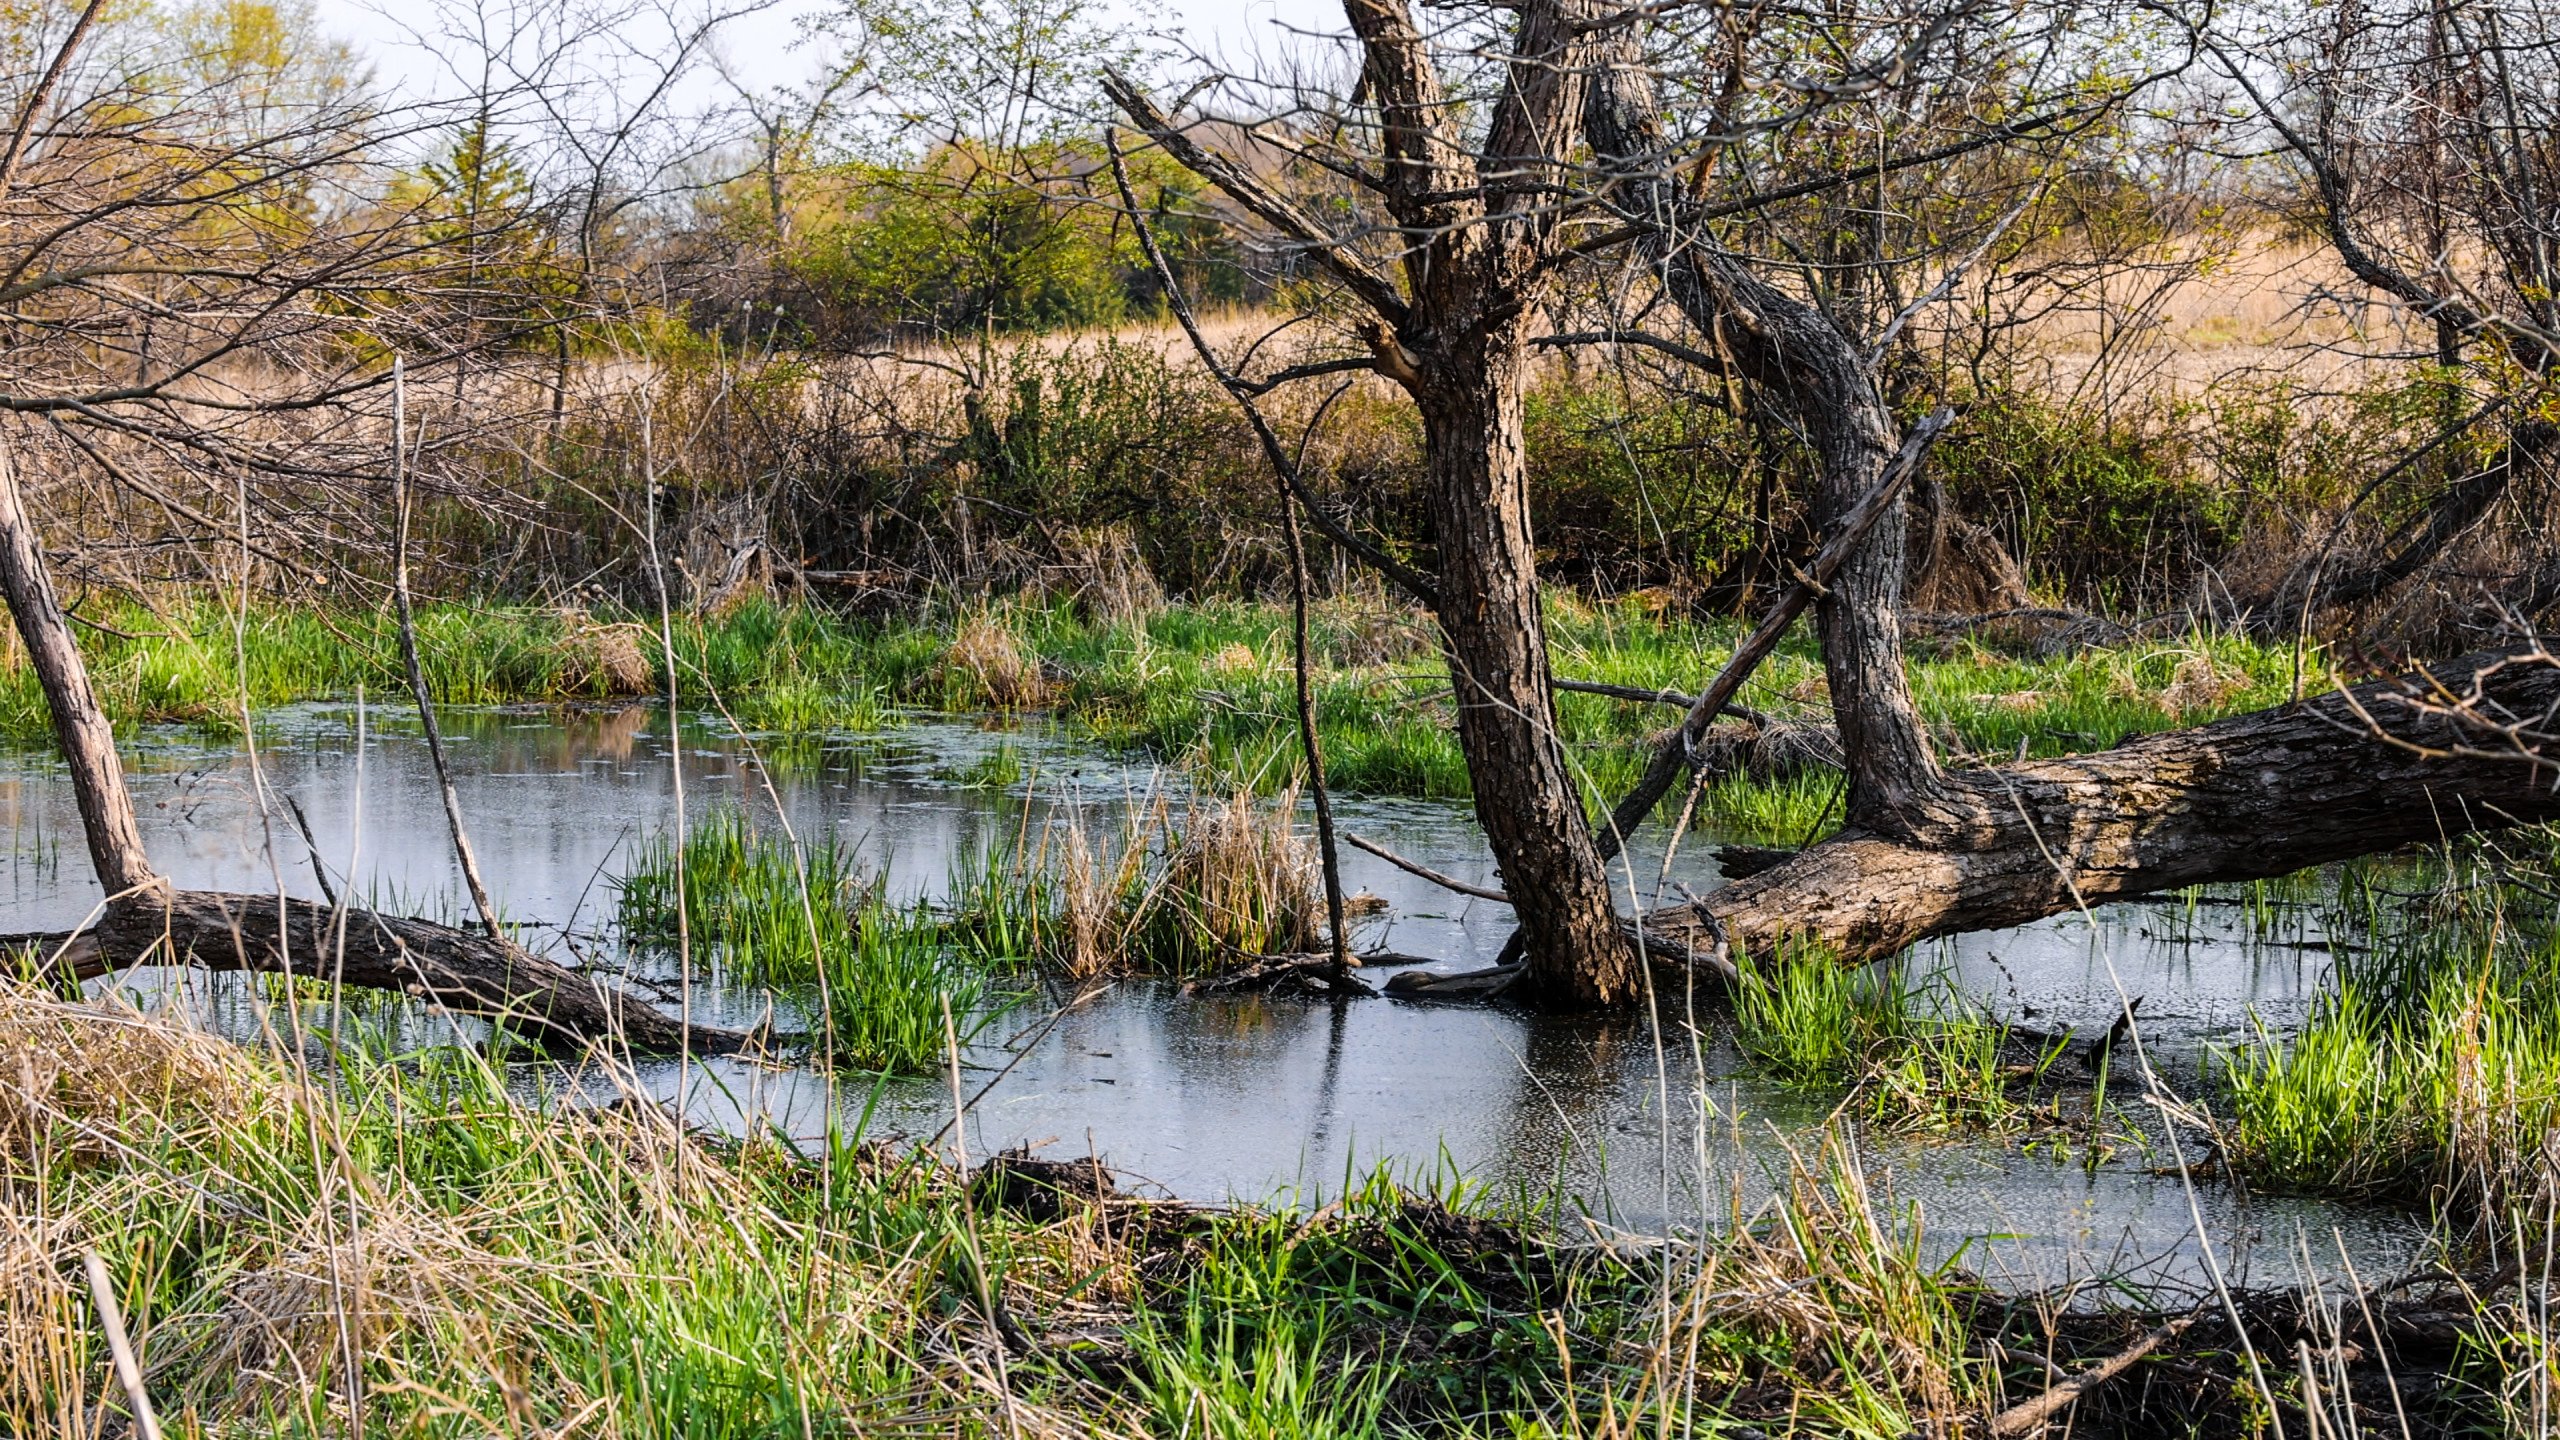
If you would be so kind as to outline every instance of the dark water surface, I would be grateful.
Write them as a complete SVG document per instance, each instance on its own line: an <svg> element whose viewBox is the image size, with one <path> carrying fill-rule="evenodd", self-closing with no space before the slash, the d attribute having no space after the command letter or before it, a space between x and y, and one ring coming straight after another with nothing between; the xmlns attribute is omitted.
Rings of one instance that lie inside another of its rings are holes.
<svg viewBox="0 0 2560 1440"><path fill-rule="evenodd" d="M2393 1211L2240 1194L2224 1183L2182 1184L2165 1144L2093 1165L2026 1152L2017 1143L1860 1133L1825 1157L1820 1139L1837 1096L1775 1084L1742 1062L1705 1004L1693 1030L1681 995L1660 996L1663 1042L1644 1018L1566 1019L1474 1006L1182 998L1161 983L1122 982L1051 1019L1065 994L1040 990L984 1031L964 1070L970 1154L1030 1143L1055 1156L1096 1155L1129 1178L1185 1198L1316 1201L1378 1166L1548 1197L1599 1224L1644 1231L1717 1223L1759 1202L1793 1163L1855 1167L1882 1202L1918 1207L1928 1247L2008 1284L2042 1286L2099 1273L2193 1281L2202 1267L2195 1212L2224 1270L2272 1284L2338 1271L2341 1246L2366 1277L2398 1271L2424 1247L2423 1226ZM151 854L181 886L317 894L313 846L341 885L388 907L450 920L464 909L430 764L412 718L336 705L291 708L262 718L254 766L246 747L154 734L126 751ZM769 771L737 736L687 727L680 763L687 814L778 798L803 837L831 834L856 849L895 895L939 895L968 856L1039 833L1075 807L1101 835L1168 782L1156 772L1038 733L923 719L877 736L774 742ZM2189 1093L2204 1052L2297 1024L2328 974L2324 939L2304 914L2225 903L2125 905L1924 947L1903 965L2029 1026L2094 1034L2139 995L2145 1033L2171 1082ZM663 712L640 706L606 713L451 711L447 739L473 840L502 913L595 954L614 908L611 881L630 846L674 823L678 768ZM955 1108L947 1079L872 1083L726 1060L680 1069L666 1060L623 1079L711 1124L820 1134L830 1112L881 1133L924 1137L942 1129ZM66 782L45 758L0 759L0 813L14 839L0 891L0 930L69 927L97 903ZM1459 968L1489 960L1508 931L1506 907L1453 895L1353 850L1344 853L1346 882L1388 902L1362 939ZM1347 803L1346 822L1409 856L1473 882L1497 879L1462 806ZM237 978L188 976L183 989L219 1025L255 1029L262 1002ZM1026 778L999 791L954 778L1002 746L1020 754ZM696 988L704 1016L739 1023L763 1013L763 997ZM1671 877L1702 892L1720 882L1707 845L1691 841ZM420 1042L456 1034L454 1021L418 1014L406 1023ZM559 1093L565 1077L531 1068L526 1093ZM1649 889L1661 854L1638 846L1634 872Z"/></svg>

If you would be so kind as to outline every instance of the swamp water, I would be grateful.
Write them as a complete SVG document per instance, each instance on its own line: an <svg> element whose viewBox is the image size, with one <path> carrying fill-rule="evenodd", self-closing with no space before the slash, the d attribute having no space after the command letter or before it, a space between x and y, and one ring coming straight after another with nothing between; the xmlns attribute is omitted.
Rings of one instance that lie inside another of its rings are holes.
<svg viewBox="0 0 2560 1440"><path fill-rule="evenodd" d="M970 1155L1030 1144L1051 1158L1097 1157L1133 1185L1189 1199L1316 1202L1382 1166L1411 1181L1446 1177L1551 1201L1601 1227L1642 1232L1722 1222L1760 1203L1796 1154L1812 1159L1837 1093L1784 1085L1754 1070L1705 1003L1695 1032L1680 1023L1685 996L1662 995L1663 1043L1643 1020L1545 1017L1488 1006L1183 997L1162 981L1119 981L1061 1011L1071 992L1035 984L965 1050ZM2013 1288L2117 1277L2142 1285L2203 1280L2196 1214L2230 1278L2273 1284L2338 1273L2342 1249L2366 1278L2400 1272L2425 1248L2424 1225L2392 1210L2244 1194L2213 1181L2185 1187L2164 1144L2127 1146L2103 1163L2033 1152L2014 1139L1920 1137L1862 1128L1854 1156L1881 1201L1920 1207L1927 1249ZM320 894L294 805L338 882L385 908L453 920L463 905L430 763L411 717L375 712L324 704L261 716L255 766L246 748L158 731L125 752L151 854L182 887ZM1905 961L1906 982L1967 995L1999 1017L2048 1031L2103 1032L2133 995L2160 1073L2190 1092L2205 1050L2298 1024L2327 977L2326 944L2301 913L2162 900L1932 944ZM937 895L987 847L1031 843L1070 806L1103 836L1162 782L1155 771L1033 732L923 720L878 735L774 742L770 782L803 840L832 833L898 896ZM662 712L638 706L611 712L446 711L447 743L472 840L503 916L591 955L612 925L614 876L637 843L674 825L678 786ZM730 1131L759 1119L797 1137L824 1133L829 1113L880 1138L935 1136L955 1108L948 1077L880 1082L738 1061L661 1061L624 1081ZM68 784L46 756L0 759L0 814L15 838L0 889L0 931L70 927L96 904ZM1489 962L1508 931L1507 908L1455 895L1346 847L1345 883L1388 902L1360 940L1458 969ZM1497 879L1463 806L1346 801L1342 822L1407 856L1477 884ZM769 803L756 748L720 730L687 727L680 761L686 814ZM248 1035L276 1021L256 981L144 971L122 981L145 1000L174 986L217 1026ZM749 1025L766 1014L765 997L698 981L690 996L698 1020ZM527 1096L597 1093L598 1082L538 1061L520 1071ZM1710 846L1692 838L1671 877L1702 892L1719 882ZM405 1039L422 1045L479 1028L420 1011L400 1017ZM1661 867L1658 834L1634 867L1647 886ZM1003 788L967 783L1016 769Z"/></svg>

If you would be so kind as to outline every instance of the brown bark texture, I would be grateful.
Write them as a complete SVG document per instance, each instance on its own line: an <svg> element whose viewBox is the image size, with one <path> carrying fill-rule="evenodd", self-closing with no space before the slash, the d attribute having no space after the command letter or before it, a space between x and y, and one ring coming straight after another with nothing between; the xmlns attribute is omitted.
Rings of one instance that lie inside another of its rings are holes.
<svg viewBox="0 0 2560 1440"><path fill-rule="evenodd" d="M1714 950L1717 936L1757 952L1789 939L1815 942L1850 960L1883 957L1931 936L2016 925L2098 902L2198 884L2272 877L2337 860L2560 815L2560 797L2547 764L2484 743L2480 728L2408 703L2428 696L2473 695L2481 712L2540 717L2560 708L2560 667L2486 651L2306 701L2187 729L2139 737L2109 751L1949 774L1927 843L1853 827L1782 864L1687 904L1648 914L1646 930L1662 946Z"/></svg>
<svg viewBox="0 0 2560 1440"><path fill-rule="evenodd" d="M81 931L0 936L0 949L33 954L39 976L86 980L137 964L184 965L206 970L298 975L411 995L456 1011L489 1017L551 1041L618 1040L639 1051L673 1051L687 1044L684 1024L579 973L513 945L415 918L265 895L179 890L169 895L110 905L97 923ZM745 1034L696 1026L689 1047L700 1054L733 1051L749 1041Z"/></svg>
<svg viewBox="0 0 2560 1440"><path fill-rule="evenodd" d="M1608 1004L1629 998L1639 977L1612 913L1606 869L1589 829L1558 733L1527 506L1516 344L1503 343L1503 353L1432 370L1486 372L1485 384L1416 387L1431 442L1432 511L1440 550L1441 624L1456 700L1459 740L1468 764L1477 815L1497 860L1520 927L1519 948L1533 987L1579 1003Z"/></svg>
<svg viewBox="0 0 2560 1440"><path fill-rule="evenodd" d="M1632 998L1642 975L1611 908L1608 880L1560 740L1551 690L1527 500L1521 405L1528 331L1548 285L1558 241L1553 189L1568 182L1596 33L1588 0L1535 0L1516 12L1502 87L1485 116L1481 141L1472 138L1467 106L1446 92L1429 36L1404 0L1346 0L1345 10L1362 56L1361 88L1378 114L1377 192L1403 238L1400 283L1240 165L1207 149L1123 81L1113 81L1113 99L1157 145L1295 242L1378 317L1368 330L1377 370L1409 392L1423 419L1430 510L1439 560L1433 599L1456 692L1458 738L1472 778L1476 807L1521 925L1512 947L1526 965L1522 997L1573 1005L1606 1005Z"/></svg>
<svg viewBox="0 0 2560 1440"><path fill-rule="evenodd" d="M1817 478L1811 517L1819 530L1831 534L1876 485L1902 441L1862 352L1822 311L1771 286L1710 241L1697 196L1660 158L1669 152L1650 75L1636 62L1631 37L1621 37L1590 90L1584 121L1593 150L1614 178L1611 204L1640 230L1640 248L1673 302L1744 378L1764 389L1796 419L1815 457ZM1852 823L1887 832L1918 832L1941 787L1940 773L1903 669L1900 616L1906 544L1906 507L1898 495L1891 511L1831 580L1816 612L1834 715L1848 763L1846 813Z"/></svg>
<svg viewBox="0 0 2560 1440"><path fill-rule="evenodd" d="M0 440L0 587L48 702L58 746L70 773L87 845L97 877L111 897L158 889L163 883L148 859L114 745L112 726L99 706L44 563L36 530L25 513L12 454Z"/></svg>

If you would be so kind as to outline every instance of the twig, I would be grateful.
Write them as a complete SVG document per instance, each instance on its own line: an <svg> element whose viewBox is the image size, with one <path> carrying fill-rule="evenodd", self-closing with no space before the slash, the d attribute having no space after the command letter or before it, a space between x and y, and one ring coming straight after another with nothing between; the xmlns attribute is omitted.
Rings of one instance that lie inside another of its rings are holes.
<svg viewBox="0 0 2560 1440"><path fill-rule="evenodd" d="M1206 339L1189 304L1159 255L1154 263L1166 291L1167 302L1205 369L1230 393L1246 417L1265 456L1298 501L1330 539L1370 565L1428 609L1438 611L1438 595L1428 579L1370 542L1362 539L1322 510L1259 408L1252 386L1228 370ZM1114 177L1129 213L1135 218L1141 214L1129 185L1114 126L1105 128L1105 139ZM1115 96L1125 108L1146 104L1132 89ZM1166 136L1148 132L1162 144Z"/></svg>
<svg viewBox="0 0 2560 1440"><path fill-rule="evenodd" d="M409 574L410 506L405 447L405 372L402 358L394 356L394 407L392 451L396 522L394 589L403 657L431 759L439 781L442 801L457 859L471 897L490 939L503 946L507 944L467 834L419 655Z"/></svg>
<svg viewBox="0 0 2560 1440"><path fill-rule="evenodd" d="M1994 1437L2016 1437L2032 1433L2073 1403L2122 1374L2128 1368L2191 1326L2204 1312L2198 1309L2154 1329L2121 1351L2059 1383L2033 1399L2004 1410L1993 1418L1988 1433Z"/></svg>
<svg viewBox="0 0 2560 1440"><path fill-rule="evenodd" d="M284 794L282 798L304 842L316 881L326 902L332 910L338 909L339 902L327 874L327 868L313 834L312 829L297 799L290 794Z"/></svg>
<svg viewBox="0 0 2560 1440"><path fill-rule="evenodd" d="M141 1370L120 1312L111 1277L102 1259L93 1251L83 1251L82 1259L91 1295L109 1344L114 1369L133 1409L134 1426L141 1440L160 1440L161 1433L143 1381Z"/></svg>
<svg viewBox="0 0 2560 1440"><path fill-rule="evenodd" d="M1404 857L1356 833L1344 831L1341 838L1346 842L1414 875L1457 893L1498 903L1511 904L1509 898L1504 892L1471 884Z"/></svg>
<svg viewBox="0 0 2560 1440"><path fill-rule="evenodd" d="M1292 583L1293 657L1296 716L1310 786L1327 908L1332 966L1337 980L1346 980L1357 963L1350 953L1334 825L1315 714L1309 665L1308 573L1296 499L1295 467L1275 443L1265 443L1282 516ZM1139 241L1200 353L1260 429L1262 424L1246 393L1247 384L1210 360L1205 344L1192 322L1175 277L1132 190L1115 138L1105 131L1112 174Z"/></svg>

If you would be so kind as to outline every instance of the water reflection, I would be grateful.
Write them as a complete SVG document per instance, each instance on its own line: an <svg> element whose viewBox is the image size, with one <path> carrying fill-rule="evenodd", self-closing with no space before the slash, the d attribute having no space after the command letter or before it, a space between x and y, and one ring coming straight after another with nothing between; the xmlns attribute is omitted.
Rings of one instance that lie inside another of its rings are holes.
<svg viewBox="0 0 2560 1440"><path fill-rule="evenodd" d="M1714 1035L1646 1017L1546 1018L1474 1007L1183 999L1161 985L1124 981L1041 1025L1066 994L1041 993L976 1047L964 1085L974 1089L1028 1048L969 1114L964 1141L975 1155L1020 1144L1100 1157L1126 1174L1188 1198L1323 1197L1381 1164L1411 1176L1451 1172L1633 1229L1691 1225L1759 1203L1823 1124L1833 1097L1771 1085ZM595 936L611 913L611 878L631 845L673 821L678 765L690 810L778 798L802 836L832 835L858 851L896 895L939 894L970 857L1080 811L1102 832L1164 782L1156 773L1038 734L928 721L888 735L798 742L773 753L701 727L675 741L658 709L454 712L448 723L461 800L497 902L513 920ZM425 750L405 716L318 705L265 716L260 733L264 784L308 816L312 845L281 815L262 819L241 749L156 735L131 756L147 845L185 887L266 889L278 870L295 893L316 896L315 861L378 904L452 918L460 891ZM2102 1028L2130 994L2182 1083L2202 1045L2297 1020L2327 977L2326 941L2301 913L2147 904L1929 945L1910 963L1960 994L2043 1029ZM1869 1134L1856 1160L1883 1194L1920 1208L1938 1252L2018 1284L2142 1261L2191 1277L2199 1264L2184 1191L2159 1154L2091 1168L1984 1143L1930 1143ZM925 1080L883 1087L725 1061L700 1066L681 1086L695 1118L732 1129L760 1122L806 1138L867 1115L876 1132L928 1137L952 1118L949 1085ZM14 838L0 893L10 930L71 925L96 902L67 785L41 757L0 762L0 810ZM2287 1280L2298 1235L2325 1258L2335 1229L2368 1272L2395 1269L2421 1241L2414 1223L2383 1211L2242 1197L2215 1185L2199 1197L2227 1266ZM1453 895L1353 851L1345 878L1390 902L1374 941L1462 966L1491 957L1508 929L1504 907ZM1361 831L1471 882L1496 880L1474 826L1448 805L1363 803L1344 807ZM261 992L232 977L190 977L185 989L220 1025L250 1034L269 1018ZM1028 780L1004 791L974 790L949 779L1002 744L1021 752ZM477 1036L469 1023L411 1011L403 1033L419 1043ZM1672 876L1702 890L1717 881L1706 846L1688 846ZM709 995L714 1016L752 1019L762 997ZM636 1081L663 1098L680 1089L675 1065L655 1063ZM527 1072L528 1093L573 1083L558 1073Z"/></svg>

